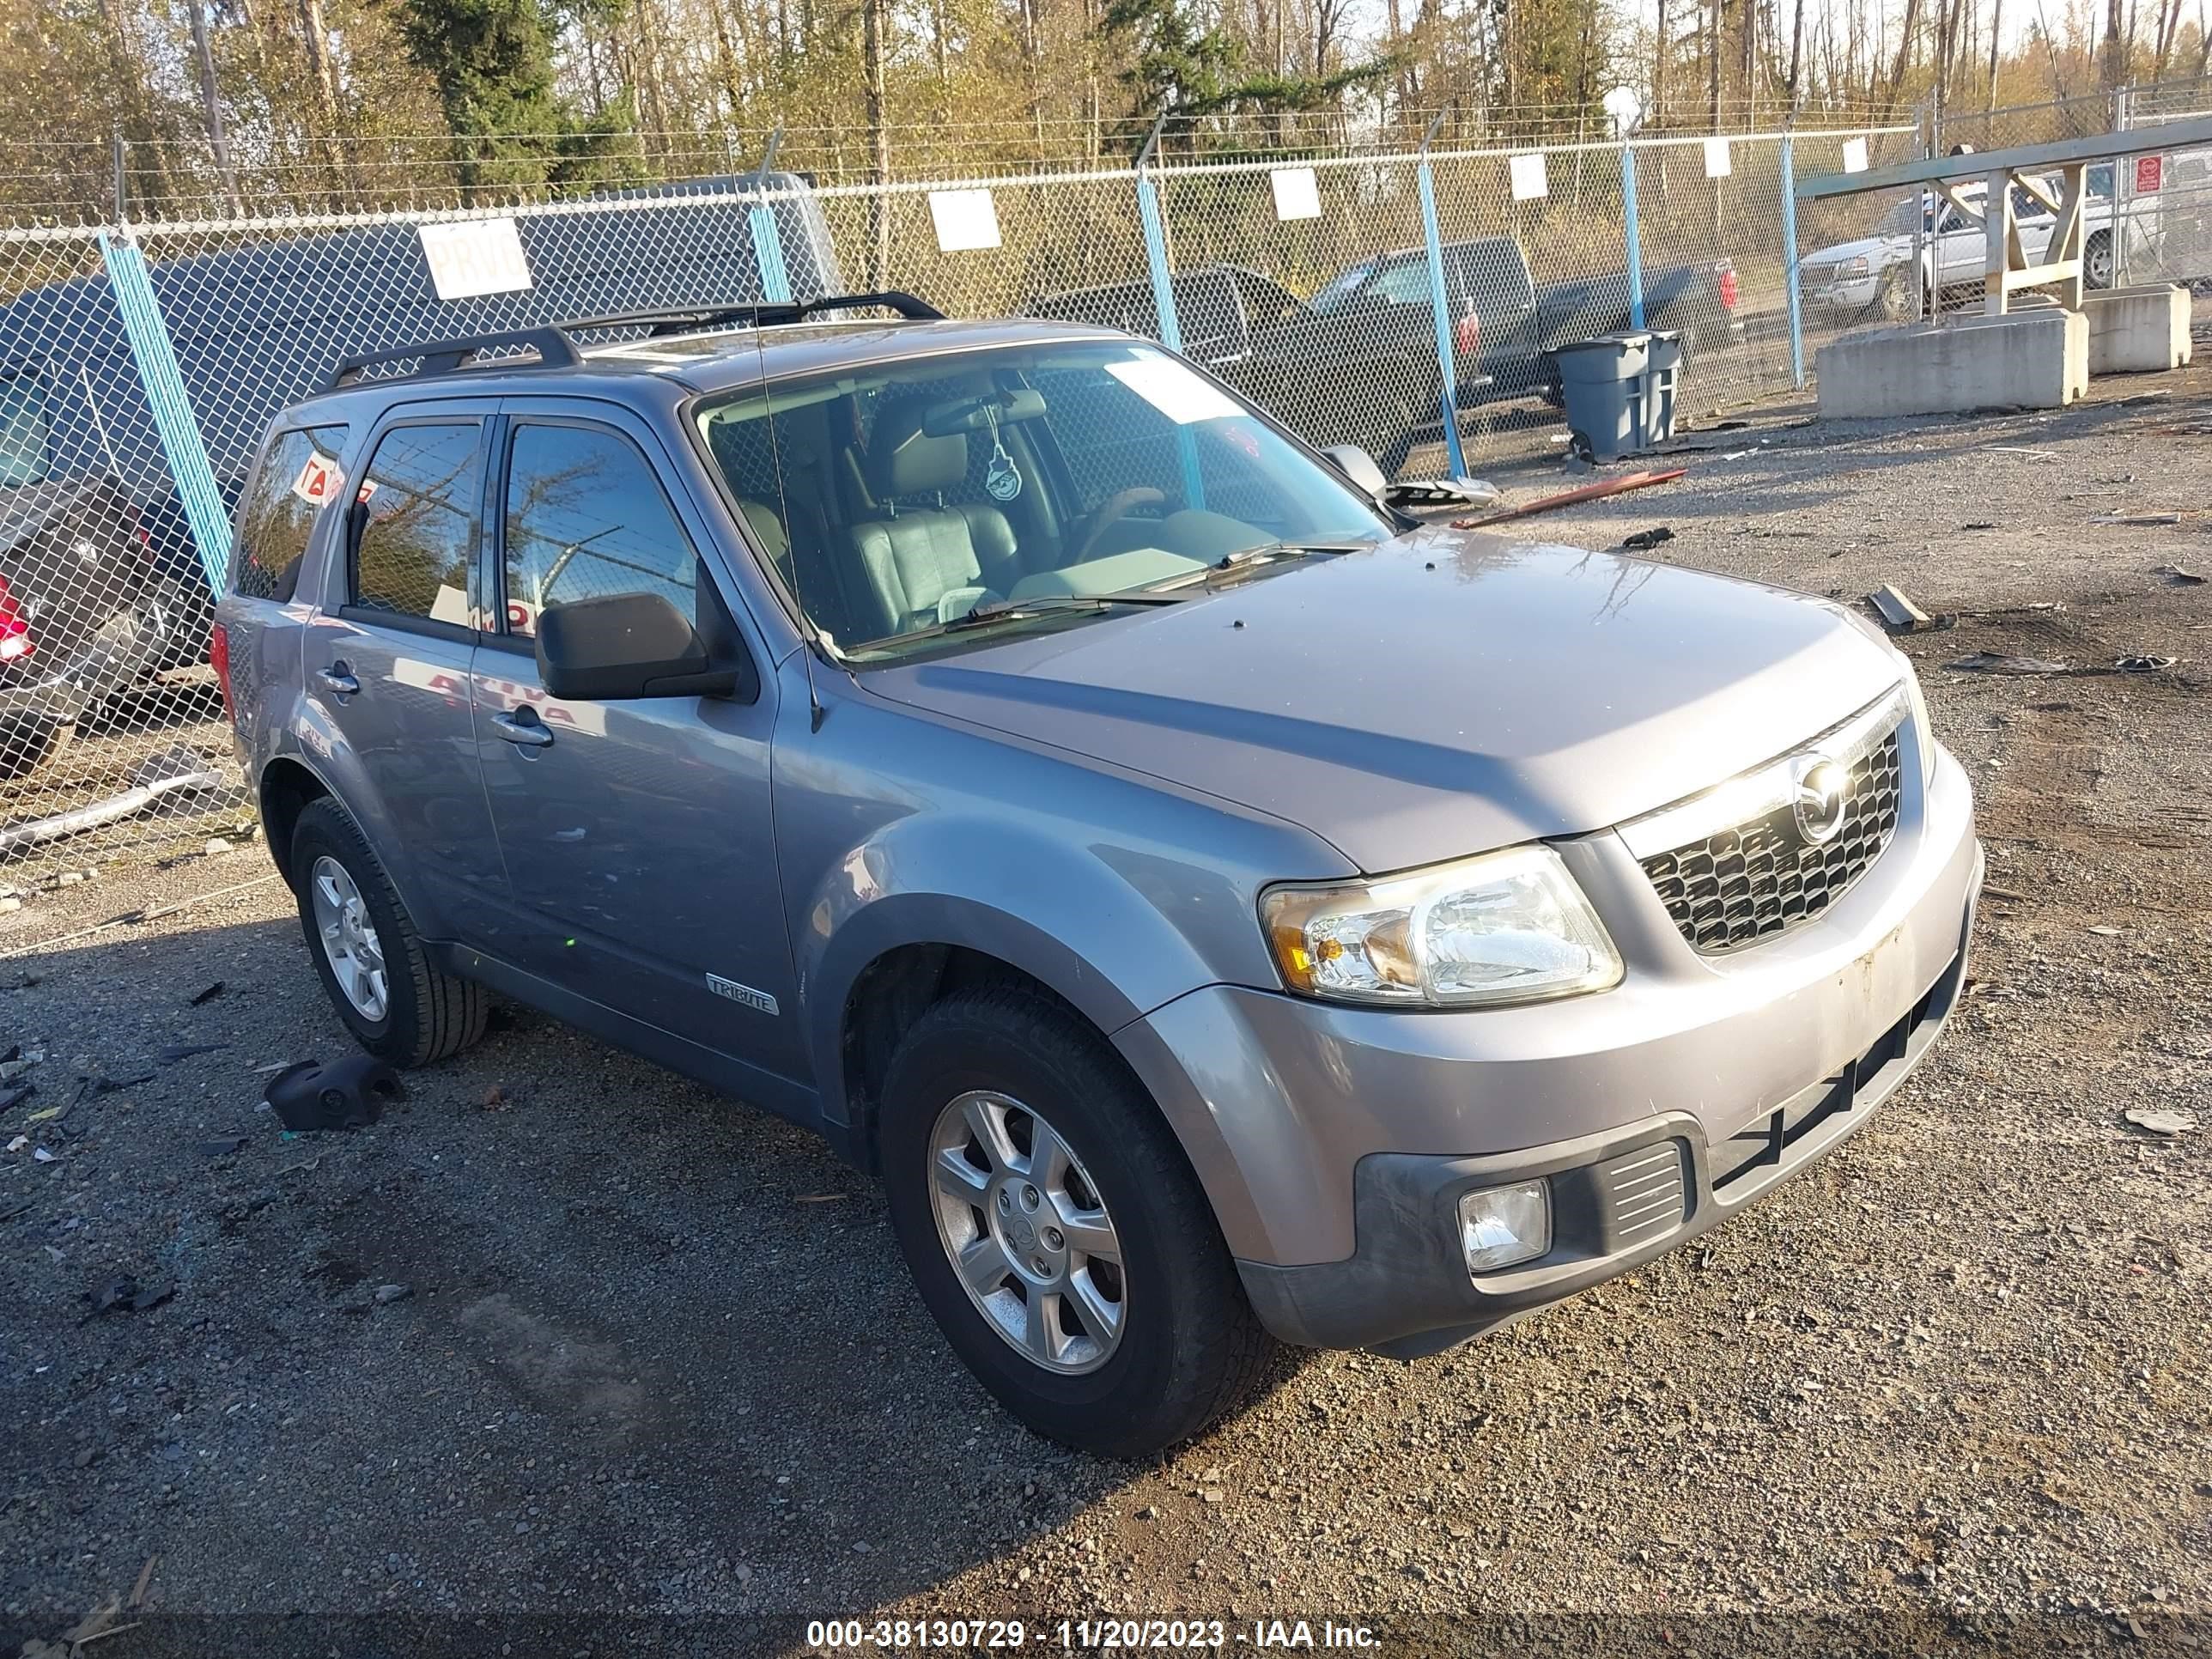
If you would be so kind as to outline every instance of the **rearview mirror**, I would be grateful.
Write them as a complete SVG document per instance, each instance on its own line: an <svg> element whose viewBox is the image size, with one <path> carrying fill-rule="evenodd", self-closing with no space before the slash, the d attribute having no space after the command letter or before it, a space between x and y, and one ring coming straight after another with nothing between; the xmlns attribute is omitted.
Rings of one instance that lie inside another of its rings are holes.
<svg viewBox="0 0 2212 1659"><path fill-rule="evenodd" d="M664 596L631 592L550 606L537 618L536 655L541 682L549 695L561 700L603 701L665 696L727 695L737 690L740 674L735 667L717 666L696 628Z"/></svg>
<svg viewBox="0 0 2212 1659"><path fill-rule="evenodd" d="M1389 481L1374 458L1363 448L1353 445L1340 445L1328 447L1322 452L1346 479L1370 497L1380 501L1389 489Z"/></svg>

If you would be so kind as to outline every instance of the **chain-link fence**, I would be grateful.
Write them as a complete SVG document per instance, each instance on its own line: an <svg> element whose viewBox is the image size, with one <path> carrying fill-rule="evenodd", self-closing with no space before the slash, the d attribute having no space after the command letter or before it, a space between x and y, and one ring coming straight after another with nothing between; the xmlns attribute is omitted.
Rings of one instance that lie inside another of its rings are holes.
<svg viewBox="0 0 2212 1659"><path fill-rule="evenodd" d="M777 173L733 174L503 207L244 217L0 233L0 880L55 872L123 843L143 857L186 856L247 816L209 657L211 585L221 578L242 481L274 415L325 383L340 358L642 309L713 307L897 288L965 316L1024 314L1111 325L1176 344L1318 444L1358 443L1401 476L1436 477L1559 444L1552 349L1633 324L1680 331L1686 350L1678 405L1694 416L1799 384L1820 340L1904 303L1881 279L1901 265L1867 253L1916 234L1895 204L1863 198L1796 206L1791 177L1901 161L1927 141L1925 128L1899 125L1508 148L1456 129L1443 143L1227 157L1187 141L1147 149L1132 166L871 186ZM287 487L310 503L332 475L305 451Z"/></svg>
<svg viewBox="0 0 2212 1659"><path fill-rule="evenodd" d="M2212 283L2212 150L2202 147L2123 160L2112 167L2112 190L2118 204L2118 218L2130 231L2118 247L2115 278L2118 283L2182 283L2197 289ZM2212 82L2190 81L2130 89L2119 96L2118 125L2130 131L2148 130L2212 115Z"/></svg>

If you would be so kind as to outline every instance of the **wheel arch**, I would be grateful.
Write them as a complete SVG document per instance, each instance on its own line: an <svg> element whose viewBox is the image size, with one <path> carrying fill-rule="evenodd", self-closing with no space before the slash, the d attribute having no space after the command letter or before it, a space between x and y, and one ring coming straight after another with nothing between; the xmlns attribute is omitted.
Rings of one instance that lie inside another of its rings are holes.
<svg viewBox="0 0 2212 1659"><path fill-rule="evenodd" d="M296 890L296 878L290 863L292 834L302 812L313 800L335 795L326 782L309 767L295 757L284 755L272 759L261 769L258 792L263 830L271 858L286 883Z"/></svg>

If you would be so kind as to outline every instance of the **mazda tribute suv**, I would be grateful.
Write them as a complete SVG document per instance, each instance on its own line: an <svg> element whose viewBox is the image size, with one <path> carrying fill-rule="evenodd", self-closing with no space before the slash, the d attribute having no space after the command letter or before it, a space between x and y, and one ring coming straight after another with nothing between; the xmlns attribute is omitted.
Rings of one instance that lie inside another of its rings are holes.
<svg viewBox="0 0 2212 1659"><path fill-rule="evenodd" d="M1934 738L1912 670L1869 623L1824 599L1645 562L1413 522L1359 452L1313 450L1237 393L1152 342L1079 323L945 320L902 295L544 328L357 359L273 423L245 493L214 655L274 854L335 1011L365 1048L400 1066L440 1060L477 1038L496 993L814 1129L884 1182L890 1219L923 1302L983 1385L1037 1431L1106 1455L1144 1455L1201 1430L1267 1374L1272 1342L1425 1356L1626 1272L1720 1222L1852 1134L1922 1058L1959 994L1981 866L1966 778Z"/></svg>

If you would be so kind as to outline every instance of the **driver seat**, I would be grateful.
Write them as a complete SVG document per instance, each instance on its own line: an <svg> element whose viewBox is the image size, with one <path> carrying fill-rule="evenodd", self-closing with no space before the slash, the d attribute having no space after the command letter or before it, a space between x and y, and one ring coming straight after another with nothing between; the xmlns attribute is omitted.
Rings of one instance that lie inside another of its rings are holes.
<svg viewBox="0 0 2212 1659"><path fill-rule="evenodd" d="M981 587L998 593L1019 575L1015 536L1005 515L990 503L943 504L943 492L963 484L969 471L969 439L962 431L933 436L922 428L930 399L915 398L889 404L878 413L866 456L867 484L887 516L855 521L846 531L849 544L866 577L864 605L872 598L875 615L854 619L862 624L855 638L890 636L939 621L939 600L959 589ZM899 497L935 496L935 506L900 511Z"/></svg>

